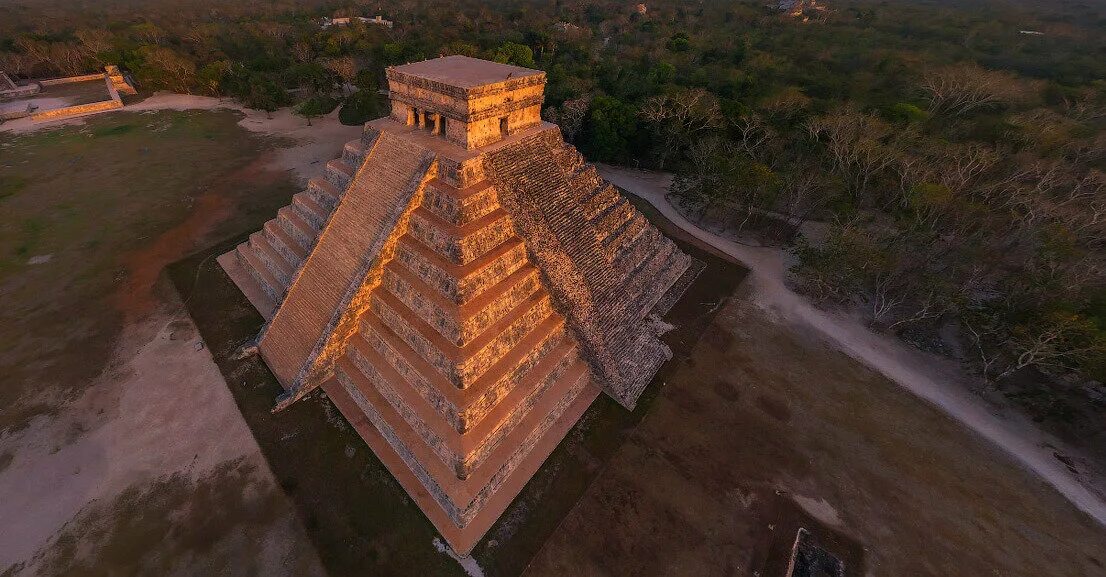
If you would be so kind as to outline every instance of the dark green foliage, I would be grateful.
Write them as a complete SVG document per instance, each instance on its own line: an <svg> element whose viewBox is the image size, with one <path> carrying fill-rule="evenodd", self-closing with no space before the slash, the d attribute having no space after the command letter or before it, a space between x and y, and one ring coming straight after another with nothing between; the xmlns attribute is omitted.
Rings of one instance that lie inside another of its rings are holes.
<svg viewBox="0 0 1106 577"><path fill-rule="evenodd" d="M309 125L311 124L311 119L320 116L328 114L334 110L338 105L338 101L332 97L320 94L312 96L301 102L295 107L294 112L306 119Z"/></svg>
<svg viewBox="0 0 1106 577"><path fill-rule="evenodd" d="M642 135L634 107L616 98L605 96L597 96L592 102L579 141L579 146L586 156L594 160L604 162L628 162L636 151L640 151Z"/></svg>
<svg viewBox="0 0 1106 577"><path fill-rule="evenodd" d="M675 52L688 52L691 48L690 39L687 33L683 32L677 32L670 37L665 46L669 50Z"/></svg>
<svg viewBox="0 0 1106 577"><path fill-rule="evenodd" d="M361 90L347 97L339 112L339 119L342 124L349 125L360 125L370 120L386 115L388 111L386 99L374 91Z"/></svg>
<svg viewBox="0 0 1106 577"><path fill-rule="evenodd" d="M528 46L511 42L506 42L499 46L489 54L490 59L497 62L530 68L536 68L532 49Z"/></svg>

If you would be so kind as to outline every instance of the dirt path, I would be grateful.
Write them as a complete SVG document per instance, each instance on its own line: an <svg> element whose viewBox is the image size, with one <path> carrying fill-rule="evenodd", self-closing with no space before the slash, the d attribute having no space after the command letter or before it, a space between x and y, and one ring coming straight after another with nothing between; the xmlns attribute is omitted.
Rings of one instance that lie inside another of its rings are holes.
<svg viewBox="0 0 1106 577"><path fill-rule="evenodd" d="M779 249L744 246L700 228L686 219L668 200L666 195L672 176L664 173L653 173L598 164L600 174L608 181L645 199L684 230L745 264L752 271L747 282L751 285L753 302L783 319L810 327L840 350L882 374L919 397L938 407L947 414L1001 448L1053 487L1078 508L1106 526L1106 501L1074 475L1053 453L1062 443L1046 435L1026 420L1010 415L996 415L969 392L969 377L954 363L912 348L892 338L874 333L853 319L820 310L786 286L787 256ZM1103 484L1098 479L1087 482L1092 486Z"/></svg>

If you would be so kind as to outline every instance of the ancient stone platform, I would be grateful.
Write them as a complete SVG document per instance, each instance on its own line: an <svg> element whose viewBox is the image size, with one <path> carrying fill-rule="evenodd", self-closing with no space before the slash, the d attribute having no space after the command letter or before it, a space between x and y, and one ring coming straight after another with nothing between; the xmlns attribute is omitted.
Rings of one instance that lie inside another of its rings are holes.
<svg viewBox="0 0 1106 577"><path fill-rule="evenodd" d="M684 288L691 260L658 231L562 139L557 127L539 120L544 73L462 57L450 57L389 69L392 116L367 123L364 133L268 223L219 262L267 320L258 340L259 353L288 392L277 402L280 409L320 385L456 551L467 553L500 515L601 391L630 409L670 352L659 338L653 308Z"/></svg>

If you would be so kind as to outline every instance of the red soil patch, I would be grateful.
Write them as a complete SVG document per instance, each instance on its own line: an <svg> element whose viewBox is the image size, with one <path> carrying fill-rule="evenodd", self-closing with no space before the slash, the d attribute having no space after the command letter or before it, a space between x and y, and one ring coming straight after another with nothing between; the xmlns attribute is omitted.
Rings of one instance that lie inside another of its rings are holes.
<svg viewBox="0 0 1106 577"><path fill-rule="evenodd" d="M129 273L113 297L115 308L122 313L126 322L137 320L152 311L158 302L153 290L162 270L169 264L177 261L211 242L212 233L233 214L238 201L233 193L247 187L241 185L248 183L254 186L272 183L283 177L283 173L266 169L269 155L265 154L241 168L219 179L218 184L197 198L190 213L186 219L157 237L151 243L124 256L123 263Z"/></svg>

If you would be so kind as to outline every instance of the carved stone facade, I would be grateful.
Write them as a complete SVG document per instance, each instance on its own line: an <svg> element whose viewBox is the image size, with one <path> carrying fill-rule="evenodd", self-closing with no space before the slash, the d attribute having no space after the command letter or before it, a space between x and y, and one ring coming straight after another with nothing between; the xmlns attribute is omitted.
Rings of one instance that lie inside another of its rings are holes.
<svg viewBox="0 0 1106 577"><path fill-rule="evenodd" d="M280 407L320 385L456 551L467 553L488 529L602 390L629 408L670 353L658 337L651 315L687 286L692 261L658 231L563 140L556 126L538 121L543 73L451 57L389 69L393 115L367 123L363 137L346 145L344 153L247 242L218 260L268 320L257 343L261 356L288 392ZM447 118L444 135L410 121L415 111ZM506 135L487 130L485 120L509 117Z"/></svg>
<svg viewBox="0 0 1106 577"><path fill-rule="evenodd" d="M544 72L459 56L451 56L389 68L387 72L393 119L405 125L421 127L467 149L473 149L497 142L508 136L539 125L545 79Z"/></svg>

